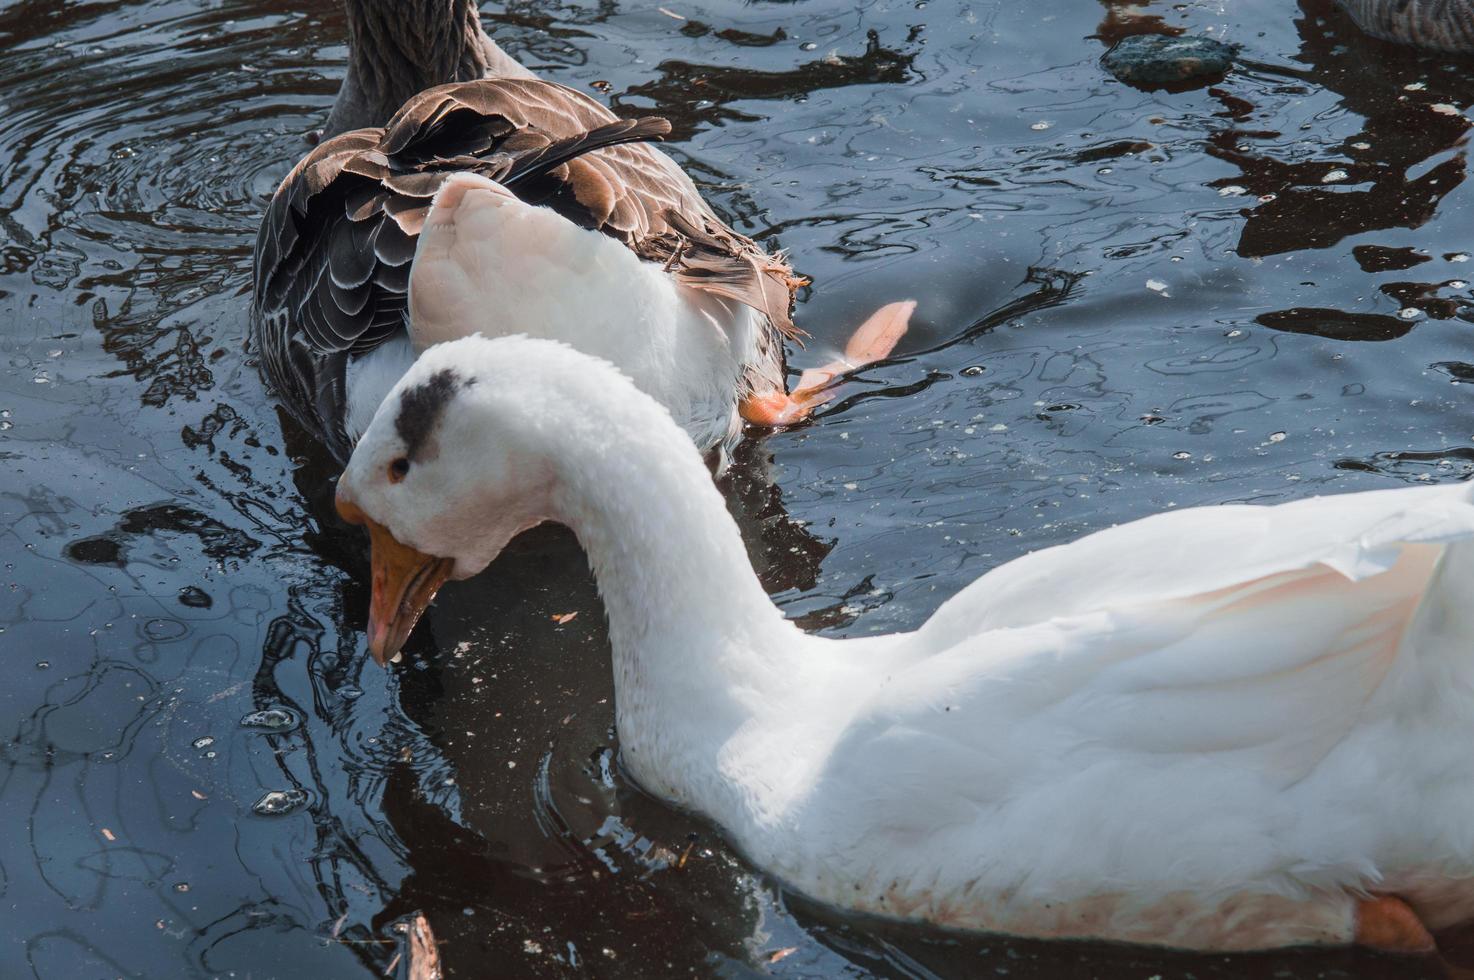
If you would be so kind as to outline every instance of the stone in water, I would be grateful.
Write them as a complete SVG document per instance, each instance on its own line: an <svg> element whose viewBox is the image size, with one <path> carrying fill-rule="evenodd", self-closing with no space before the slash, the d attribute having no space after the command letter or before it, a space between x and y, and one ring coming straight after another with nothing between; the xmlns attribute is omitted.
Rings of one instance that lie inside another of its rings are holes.
<svg viewBox="0 0 1474 980"><path fill-rule="evenodd" d="M1122 39L1103 56L1103 64L1117 79L1137 87L1190 86L1220 79L1232 65L1237 46L1200 36L1171 37L1158 35L1138 35Z"/></svg>

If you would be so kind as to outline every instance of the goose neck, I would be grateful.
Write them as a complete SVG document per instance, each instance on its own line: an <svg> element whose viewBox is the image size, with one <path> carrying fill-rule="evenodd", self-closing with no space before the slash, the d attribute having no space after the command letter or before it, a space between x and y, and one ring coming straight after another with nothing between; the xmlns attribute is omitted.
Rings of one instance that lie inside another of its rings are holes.
<svg viewBox="0 0 1474 980"><path fill-rule="evenodd" d="M581 451L561 453L554 500L555 519L572 527L586 549L606 607L613 650L617 720L625 763L648 788L704 810L710 803L706 789L696 784L712 780L718 749L744 724L770 708L791 682L790 662L808 637L783 618L757 580L736 525L700 459L673 423L612 440L590 423Z"/></svg>

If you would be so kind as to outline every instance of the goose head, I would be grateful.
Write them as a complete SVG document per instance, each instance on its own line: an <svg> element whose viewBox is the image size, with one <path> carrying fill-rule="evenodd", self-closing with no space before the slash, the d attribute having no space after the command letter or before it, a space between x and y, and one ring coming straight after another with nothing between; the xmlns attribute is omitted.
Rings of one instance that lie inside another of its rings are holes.
<svg viewBox="0 0 1474 980"><path fill-rule="evenodd" d="M551 398L524 357L515 359L524 369L512 370L496 352L508 343L475 336L433 347L420 357L385 399L355 449L337 487L336 506L344 521L366 527L371 542L372 594L369 622L369 651L381 665L395 658L425 608L446 580L469 578L484 569L516 534L548 519L553 476L539 404Z"/></svg>

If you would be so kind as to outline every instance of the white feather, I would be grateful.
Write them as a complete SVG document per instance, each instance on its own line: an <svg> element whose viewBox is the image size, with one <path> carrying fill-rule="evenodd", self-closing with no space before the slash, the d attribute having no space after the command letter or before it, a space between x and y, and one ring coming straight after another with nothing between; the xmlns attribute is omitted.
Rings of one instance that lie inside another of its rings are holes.
<svg viewBox="0 0 1474 980"><path fill-rule="evenodd" d="M613 363L666 408L698 447L705 449L733 440L739 430L737 403L747 365L760 361L761 315L749 307L681 286L659 265L643 261L615 238L576 226L551 209L529 205L490 180L466 172L453 177L439 193L419 239L410 282L410 331L407 340L396 339L355 360L349 368L346 431L357 439L390 388L423 350L435 344L475 334L494 337L518 334L557 340Z"/></svg>

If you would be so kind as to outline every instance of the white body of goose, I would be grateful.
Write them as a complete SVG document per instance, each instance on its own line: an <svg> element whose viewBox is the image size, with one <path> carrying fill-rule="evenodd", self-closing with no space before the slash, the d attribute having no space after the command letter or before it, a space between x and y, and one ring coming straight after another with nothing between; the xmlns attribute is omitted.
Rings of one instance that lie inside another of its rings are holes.
<svg viewBox="0 0 1474 980"><path fill-rule="evenodd" d="M622 762L655 795L712 819L752 861L808 896L843 908L967 929L1225 950L1358 941L1401 950L1425 949L1431 929L1474 918L1474 502L1469 486L1418 487L1311 499L1274 507L1228 506L1172 511L1006 563L956 595L914 633L841 640L806 635L782 617L757 582L734 524L693 448L663 410L604 363L542 340L471 338L431 349L398 385L364 434L339 484L339 511L369 528L375 555L370 650L392 656L441 581L480 572L520 530L548 519L570 525L586 548L609 613ZM436 448L465 441L476 451L451 455Z"/></svg>
<svg viewBox="0 0 1474 980"><path fill-rule="evenodd" d="M410 276L407 332L347 364L344 428L349 441L356 441L395 382L428 346L476 333L488 336L530 333L561 341L618 365L636 384L663 404L698 447L708 448L732 441L739 432L738 400L749 386L748 369L759 372L769 388L783 389L781 358L765 315L742 303L683 285L658 263L645 261L619 242L599 232L583 229L549 208L527 204L495 182L469 174L457 174L441 189L420 236Z"/></svg>

